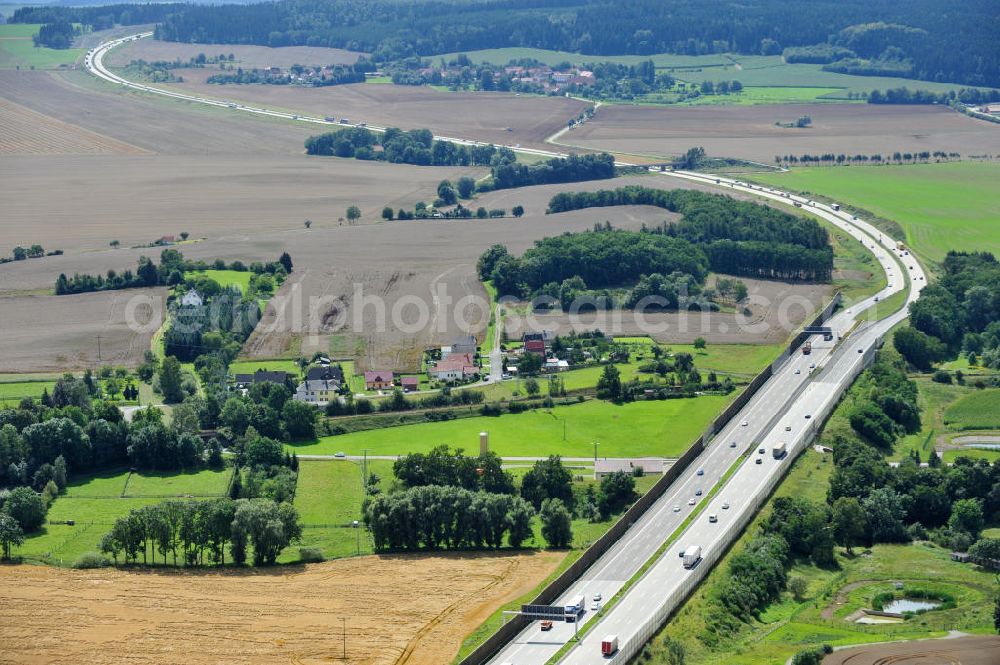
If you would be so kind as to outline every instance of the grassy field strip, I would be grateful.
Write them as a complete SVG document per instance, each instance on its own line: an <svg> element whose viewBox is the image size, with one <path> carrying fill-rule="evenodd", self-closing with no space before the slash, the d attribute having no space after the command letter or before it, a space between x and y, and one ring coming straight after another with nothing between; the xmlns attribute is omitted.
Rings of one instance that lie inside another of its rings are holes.
<svg viewBox="0 0 1000 665"><path fill-rule="evenodd" d="M614 607L645 574L654 565L660 560L670 546L680 538L692 522L701 515L711 501L724 487L730 478L752 453L748 451L742 454L729 468L720 479L703 498L695 508L667 538L659 548L655 551L632 577L603 605L593 621L587 622L579 632L578 637L585 635L599 623L599 619L603 613ZM547 661L546 665L556 665L570 650L576 646L576 642L567 642L554 656Z"/></svg>
<svg viewBox="0 0 1000 665"><path fill-rule="evenodd" d="M920 255L933 261L942 261L947 248L1000 253L1000 228L994 222L1000 215L1000 200L995 194L996 183L1000 178L1000 163L977 161L869 167L812 167L794 168L788 173L755 175L755 180L774 186L824 194L853 205L864 206L876 216L898 221L904 230L907 244Z"/></svg>

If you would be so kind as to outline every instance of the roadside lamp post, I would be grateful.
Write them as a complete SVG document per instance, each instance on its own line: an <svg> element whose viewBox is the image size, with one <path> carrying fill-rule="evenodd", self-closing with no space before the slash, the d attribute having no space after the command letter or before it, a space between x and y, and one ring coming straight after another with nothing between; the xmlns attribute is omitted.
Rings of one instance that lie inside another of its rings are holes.
<svg viewBox="0 0 1000 665"><path fill-rule="evenodd" d="M356 552L359 556L360 552L360 534L359 521L354 519L352 525L355 530L356 534Z"/></svg>
<svg viewBox="0 0 1000 665"><path fill-rule="evenodd" d="M597 453L597 449L600 444L597 440L593 442L594 450L594 460L596 464L598 458Z"/></svg>

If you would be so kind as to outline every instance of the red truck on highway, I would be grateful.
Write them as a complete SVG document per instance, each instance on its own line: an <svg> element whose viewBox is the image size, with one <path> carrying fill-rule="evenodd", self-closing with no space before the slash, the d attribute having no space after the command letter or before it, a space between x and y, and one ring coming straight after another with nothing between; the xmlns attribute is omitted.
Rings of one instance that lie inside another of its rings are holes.
<svg viewBox="0 0 1000 665"><path fill-rule="evenodd" d="M618 649L618 637L615 635L608 635L603 638L601 645L601 652L604 657L612 656Z"/></svg>

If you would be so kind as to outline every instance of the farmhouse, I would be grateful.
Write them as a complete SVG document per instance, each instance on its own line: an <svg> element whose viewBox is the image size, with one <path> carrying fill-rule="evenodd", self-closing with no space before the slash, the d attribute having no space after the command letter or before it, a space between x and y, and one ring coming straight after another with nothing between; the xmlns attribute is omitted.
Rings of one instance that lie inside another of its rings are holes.
<svg viewBox="0 0 1000 665"><path fill-rule="evenodd" d="M260 369L252 374L236 374L235 379L236 387L242 389L248 388L250 386L257 383L267 383L267 382L284 384L288 379L288 373L281 371L268 371Z"/></svg>
<svg viewBox="0 0 1000 665"><path fill-rule="evenodd" d="M341 386L340 382L334 380L320 379L311 380L307 379L299 384L296 389L293 399L311 404L324 405L329 402L336 399Z"/></svg>
<svg viewBox="0 0 1000 665"><path fill-rule="evenodd" d="M203 299L197 291L193 289L190 290L182 296L181 301L182 306L191 307L201 307L203 304Z"/></svg>
<svg viewBox="0 0 1000 665"><path fill-rule="evenodd" d="M414 392L418 390L419 382L418 377L410 376L405 376L401 378L401 385L404 392Z"/></svg>
<svg viewBox="0 0 1000 665"><path fill-rule="evenodd" d="M322 365L324 366L311 367L307 370L306 377L306 381L329 381L334 382L341 386L344 382L344 373L342 368L338 365Z"/></svg>
<svg viewBox="0 0 1000 665"><path fill-rule="evenodd" d="M549 330L541 330L543 331L525 332L522 339L525 351L544 354L546 349L550 348L555 336L553 332Z"/></svg>
<svg viewBox="0 0 1000 665"><path fill-rule="evenodd" d="M478 347L477 341L475 337L471 335L467 335L457 339L449 346L445 346L441 347L441 359L447 359L453 355L461 355L466 354L474 356L477 351Z"/></svg>
<svg viewBox="0 0 1000 665"><path fill-rule="evenodd" d="M429 372L431 376L439 380L448 381L459 380L476 374L478 369L471 354L452 354L447 358L433 364Z"/></svg>
<svg viewBox="0 0 1000 665"><path fill-rule="evenodd" d="M393 384L394 375L392 371L380 370L369 370L364 373L366 390L377 390L391 388Z"/></svg>

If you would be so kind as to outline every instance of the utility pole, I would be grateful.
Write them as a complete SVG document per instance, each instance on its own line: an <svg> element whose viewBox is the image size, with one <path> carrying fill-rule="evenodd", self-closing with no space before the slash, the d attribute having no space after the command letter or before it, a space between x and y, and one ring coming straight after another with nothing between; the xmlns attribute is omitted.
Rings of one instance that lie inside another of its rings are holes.
<svg viewBox="0 0 1000 665"><path fill-rule="evenodd" d="M101 338L100 334L96 336L97 341L98 353L98 357L99 363L102 362L101 346L100 342Z"/></svg>
<svg viewBox="0 0 1000 665"><path fill-rule="evenodd" d="M353 527L356 533L356 554L360 556L360 527L359 520L353 520Z"/></svg>
<svg viewBox="0 0 1000 665"><path fill-rule="evenodd" d="M598 459L597 454L597 449L600 444L597 440L593 442L594 450L594 459L595 463L596 463Z"/></svg>
<svg viewBox="0 0 1000 665"><path fill-rule="evenodd" d="M343 638L343 660L347 660L346 651L346 618L342 616L342 620L343 632L342 631Z"/></svg>

